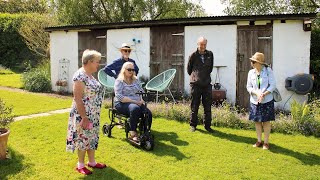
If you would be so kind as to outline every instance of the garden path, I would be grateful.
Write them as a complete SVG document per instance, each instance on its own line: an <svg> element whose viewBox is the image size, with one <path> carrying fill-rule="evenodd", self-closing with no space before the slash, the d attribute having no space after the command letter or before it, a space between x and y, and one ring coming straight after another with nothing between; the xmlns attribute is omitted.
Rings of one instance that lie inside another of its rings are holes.
<svg viewBox="0 0 320 180"><path fill-rule="evenodd" d="M70 112L71 108L65 108L67 109L63 109L51 111L43 113L34 114L23 116L19 116L14 118L14 121L18 121L31 118L38 117L47 116L55 114L59 114L63 113Z"/></svg>
<svg viewBox="0 0 320 180"><path fill-rule="evenodd" d="M18 121L22 120L36 117L47 116L55 114L59 114L63 113L70 112L71 108L68 108L64 109L57 110L41 113L28 115L15 117L14 120L14 121ZM21 89L8 87L0 86L0 89L5 90L13 91L18 92L22 92L29 93L31 92ZM60 98L70 98L70 96L65 96L57 94L51 93L36 93L39 94L47 96L52 96Z"/></svg>

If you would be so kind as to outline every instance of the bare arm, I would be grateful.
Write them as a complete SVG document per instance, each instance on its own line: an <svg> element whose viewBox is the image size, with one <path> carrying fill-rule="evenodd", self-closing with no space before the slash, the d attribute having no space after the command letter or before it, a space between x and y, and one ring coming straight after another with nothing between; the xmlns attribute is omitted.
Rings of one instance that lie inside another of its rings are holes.
<svg viewBox="0 0 320 180"><path fill-rule="evenodd" d="M76 105L77 110L81 117L81 119L82 119L80 123L83 128L86 129L88 127L89 121L88 117L87 117L84 105L82 100L83 94L83 93L85 86L83 82L79 81L75 81L73 87L74 98Z"/></svg>

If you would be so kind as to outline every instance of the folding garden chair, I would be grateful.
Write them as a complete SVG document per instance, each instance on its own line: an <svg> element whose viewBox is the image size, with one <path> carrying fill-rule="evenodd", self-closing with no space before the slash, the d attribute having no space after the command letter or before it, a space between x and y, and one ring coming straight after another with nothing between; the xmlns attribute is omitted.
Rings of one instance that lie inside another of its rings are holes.
<svg viewBox="0 0 320 180"><path fill-rule="evenodd" d="M165 92L165 90L168 90L175 104L175 102L176 102L169 88L174 78L176 73L176 69L169 69L159 74L146 83L146 87L145 85L146 90L151 91L156 91L156 102L158 102L159 91L160 93Z"/></svg>
<svg viewBox="0 0 320 180"><path fill-rule="evenodd" d="M99 69L98 75L98 79L99 81L104 87L103 100L105 95L107 93L113 93L114 89L115 78L114 80L114 78L107 75L103 70L102 68L100 71Z"/></svg>

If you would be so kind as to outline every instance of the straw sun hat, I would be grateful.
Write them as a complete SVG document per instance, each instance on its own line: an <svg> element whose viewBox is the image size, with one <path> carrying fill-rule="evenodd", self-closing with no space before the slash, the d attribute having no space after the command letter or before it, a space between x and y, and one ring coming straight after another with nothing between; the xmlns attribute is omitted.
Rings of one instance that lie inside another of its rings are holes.
<svg viewBox="0 0 320 180"><path fill-rule="evenodd" d="M267 65L265 62L265 58L263 53L257 52L250 58L248 58L252 61L256 61L255 62L265 65Z"/></svg>
<svg viewBox="0 0 320 180"><path fill-rule="evenodd" d="M130 45L126 43L122 43L120 50L132 50L131 46Z"/></svg>

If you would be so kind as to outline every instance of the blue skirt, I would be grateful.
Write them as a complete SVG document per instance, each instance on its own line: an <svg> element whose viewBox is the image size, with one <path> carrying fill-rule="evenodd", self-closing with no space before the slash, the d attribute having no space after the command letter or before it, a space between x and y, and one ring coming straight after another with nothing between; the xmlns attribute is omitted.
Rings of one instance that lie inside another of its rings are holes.
<svg viewBox="0 0 320 180"><path fill-rule="evenodd" d="M275 119L274 101L273 99L272 101L262 104L259 103L258 105L251 103L250 104L250 109L249 120L251 120L257 122L261 122L274 121Z"/></svg>

